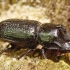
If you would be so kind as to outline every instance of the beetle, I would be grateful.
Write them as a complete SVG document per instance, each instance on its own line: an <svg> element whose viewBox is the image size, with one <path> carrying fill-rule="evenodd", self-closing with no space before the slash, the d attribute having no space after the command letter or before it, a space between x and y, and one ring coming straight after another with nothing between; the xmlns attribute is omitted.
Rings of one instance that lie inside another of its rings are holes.
<svg viewBox="0 0 70 70"><path fill-rule="evenodd" d="M70 38L67 34L66 29L61 25L50 24L44 23L46 24L41 24L40 22L33 20L28 20L14 19L10 19L0 22L0 40L6 41L10 43L9 44L2 52L2 53L10 49L15 47L18 48L22 48L26 49L24 48L29 49L21 55L17 57L19 59L24 55L30 52L30 51L38 49L41 50L43 57L46 58L45 54L45 50L49 49L53 49L54 51L54 49L59 50L66 50L64 51L70 50ZM41 45L39 49L38 45L39 44ZM8 46L11 45L11 47Z"/></svg>

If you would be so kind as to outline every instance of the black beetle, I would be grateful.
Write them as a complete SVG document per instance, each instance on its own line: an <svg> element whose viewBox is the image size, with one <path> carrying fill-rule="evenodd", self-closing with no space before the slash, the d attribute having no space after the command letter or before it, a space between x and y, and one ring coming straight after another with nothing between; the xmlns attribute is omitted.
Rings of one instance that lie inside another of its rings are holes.
<svg viewBox="0 0 70 70"><path fill-rule="evenodd" d="M0 40L6 41L10 43L12 45L11 49L12 48L17 46L17 48L28 48L28 50L24 53L18 57L18 59L24 55L24 54L28 53L33 50L36 50L37 48L41 50L43 57L46 58L44 50L51 49L63 50L67 51L65 50L70 50L70 45L69 41L70 43L70 38L67 34L66 30L62 25L48 24L46 23L41 25L41 23L37 21L31 20L27 20L13 19L10 19L0 22ZM8 44L7 48L2 51L3 52L9 49L10 49ZM42 45L40 48L36 46L39 44Z"/></svg>

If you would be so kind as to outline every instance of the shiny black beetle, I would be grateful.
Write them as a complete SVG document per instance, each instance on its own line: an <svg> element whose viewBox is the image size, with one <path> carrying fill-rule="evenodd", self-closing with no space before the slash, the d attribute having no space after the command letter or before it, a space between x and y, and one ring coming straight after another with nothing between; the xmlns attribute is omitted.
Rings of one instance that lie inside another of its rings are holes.
<svg viewBox="0 0 70 70"><path fill-rule="evenodd" d="M21 48L19 47L24 48L28 48L28 50L24 53L18 57L18 59L24 55L24 54L28 53L33 50L36 50L37 48L40 49L44 58L46 58L44 50L50 49L63 50L70 50L70 38L67 34L66 29L61 25L50 24L44 23L46 24L41 24L40 22L32 20L27 20L13 19L10 19L0 22L0 40L6 41L10 43L12 45L11 49L13 47ZM1 52L3 52L9 49L9 46L6 46L8 47ZM37 47L38 43L39 44L42 46L39 48Z"/></svg>

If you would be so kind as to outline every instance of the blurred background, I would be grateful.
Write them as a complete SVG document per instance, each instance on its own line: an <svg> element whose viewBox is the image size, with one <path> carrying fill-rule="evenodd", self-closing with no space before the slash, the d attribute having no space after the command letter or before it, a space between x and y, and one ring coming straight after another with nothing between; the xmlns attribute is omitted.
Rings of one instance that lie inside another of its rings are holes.
<svg viewBox="0 0 70 70"><path fill-rule="evenodd" d="M25 19L30 19L37 20L43 23L48 23L52 22L57 24L61 23L59 24L63 24L67 23L70 13L69 14L70 10L70 0L0 0L0 21L7 19L16 18L22 19L20 18Z"/></svg>

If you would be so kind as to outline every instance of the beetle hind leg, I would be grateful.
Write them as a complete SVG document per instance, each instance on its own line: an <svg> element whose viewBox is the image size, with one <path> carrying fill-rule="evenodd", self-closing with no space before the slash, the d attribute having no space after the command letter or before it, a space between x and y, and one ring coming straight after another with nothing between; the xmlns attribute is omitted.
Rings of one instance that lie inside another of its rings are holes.
<svg viewBox="0 0 70 70"><path fill-rule="evenodd" d="M4 51L5 52L11 49L13 47L9 44L8 44L5 49L3 49L0 53L1 55Z"/></svg>

